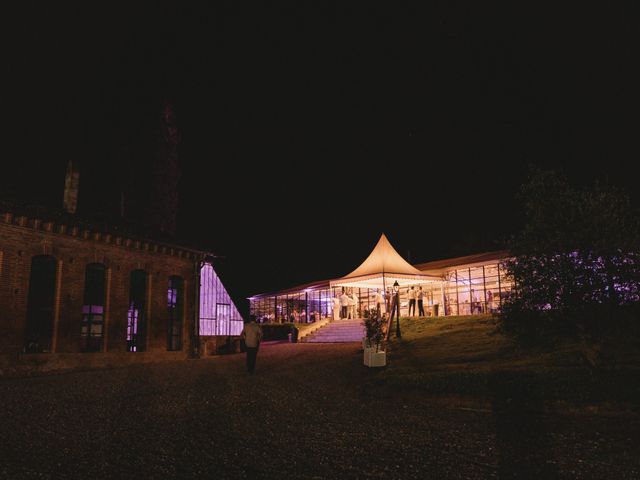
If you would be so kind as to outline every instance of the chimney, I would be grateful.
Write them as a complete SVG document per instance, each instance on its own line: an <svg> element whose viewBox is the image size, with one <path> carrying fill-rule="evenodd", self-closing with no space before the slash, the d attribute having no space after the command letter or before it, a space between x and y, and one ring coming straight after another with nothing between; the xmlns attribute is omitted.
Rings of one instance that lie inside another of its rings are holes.
<svg viewBox="0 0 640 480"><path fill-rule="evenodd" d="M74 163L73 160L69 160L66 171L65 180L63 202L63 209L70 214L75 214L77 209L80 172L79 174L78 163Z"/></svg>

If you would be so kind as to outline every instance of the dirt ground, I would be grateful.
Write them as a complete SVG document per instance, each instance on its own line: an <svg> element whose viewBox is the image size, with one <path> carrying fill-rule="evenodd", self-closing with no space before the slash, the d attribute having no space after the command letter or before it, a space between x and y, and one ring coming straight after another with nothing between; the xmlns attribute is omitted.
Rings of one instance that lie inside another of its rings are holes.
<svg viewBox="0 0 640 480"><path fill-rule="evenodd" d="M640 479L640 420L634 413L576 414L546 412L508 392L477 402L460 397L427 394L417 389L394 389L384 380L388 372L364 368L358 344L277 344L261 347L255 376L246 374L243 353L178 362L0 380L0 477L13 479L30 478L212 478L325 479L368 478L409 479L561 478Z"/></svg>

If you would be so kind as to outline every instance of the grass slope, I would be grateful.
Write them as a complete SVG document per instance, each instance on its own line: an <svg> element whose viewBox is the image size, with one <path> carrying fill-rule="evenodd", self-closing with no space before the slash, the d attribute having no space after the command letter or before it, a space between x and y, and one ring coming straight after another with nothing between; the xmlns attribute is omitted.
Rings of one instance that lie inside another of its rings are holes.
<svg viewBox="0 0 640 480"><path fill-rule="evenodd" d="M500 332L497 319L490 316L463 316L432 318L401 318L402 339L395 339L393 328L388 349L388 366L377 381L393 388L417 388L433 394L469 395L493 398L516 399L520 402L541 404L549 401L588 405L612 403L635 409L640 405L640 356L637 340L623 337L603 340L599 354L604 360L598 368L594 368L583 345L576 340L559 341L546 347L528 348L522 346Z"/></svg>

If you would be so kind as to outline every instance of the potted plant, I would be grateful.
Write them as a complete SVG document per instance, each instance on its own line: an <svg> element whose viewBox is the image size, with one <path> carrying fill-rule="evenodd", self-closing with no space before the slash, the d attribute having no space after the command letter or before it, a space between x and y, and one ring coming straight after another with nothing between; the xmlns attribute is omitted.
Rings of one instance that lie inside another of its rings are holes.
<svg viewBox="0 0 640 480"><path fill-rule="evenodd" d="M364 324L366 337L363 339L364 361L364 365L371 367L378 367L386 365L386 352L381 350L384 334L385 318L375 309L371 309L367 315L365 315Z"/></svg>

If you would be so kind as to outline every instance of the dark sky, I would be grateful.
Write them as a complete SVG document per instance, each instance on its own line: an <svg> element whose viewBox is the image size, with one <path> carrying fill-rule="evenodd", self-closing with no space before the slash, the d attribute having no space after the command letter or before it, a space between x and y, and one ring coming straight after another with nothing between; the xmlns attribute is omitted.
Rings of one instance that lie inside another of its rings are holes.
<svg viewBox="0 0 640 480"><path fill-rule="evenodd" d="M173 102L182 139L179 152L181 166L179 236L225 255L218 268L235 300L254 293L345 274L358 265L384 230L400 253L417 262L492 249L520 224L520 212L513 194L526 177L528 163L563 169L576 184L603 177L630 190L636 202L635 179L628 170L638 160L638 12L635 6L601 4L576 8L535 4L487 6L484 2L416 2L421 8L404 8L388 3L383 8L346 6L346 2L264 2L260 7L231 1L187 7L177 2L162 6L64 5L57 3L5 8L0 18L1 66L2 198L60 206L64 169L68 158L82 161L80 204L94 205L96 192L88 179L101 178L107 186L118 179L96 173L108 170L121 149L133 148L156 127L162 101Z"/></svg>

